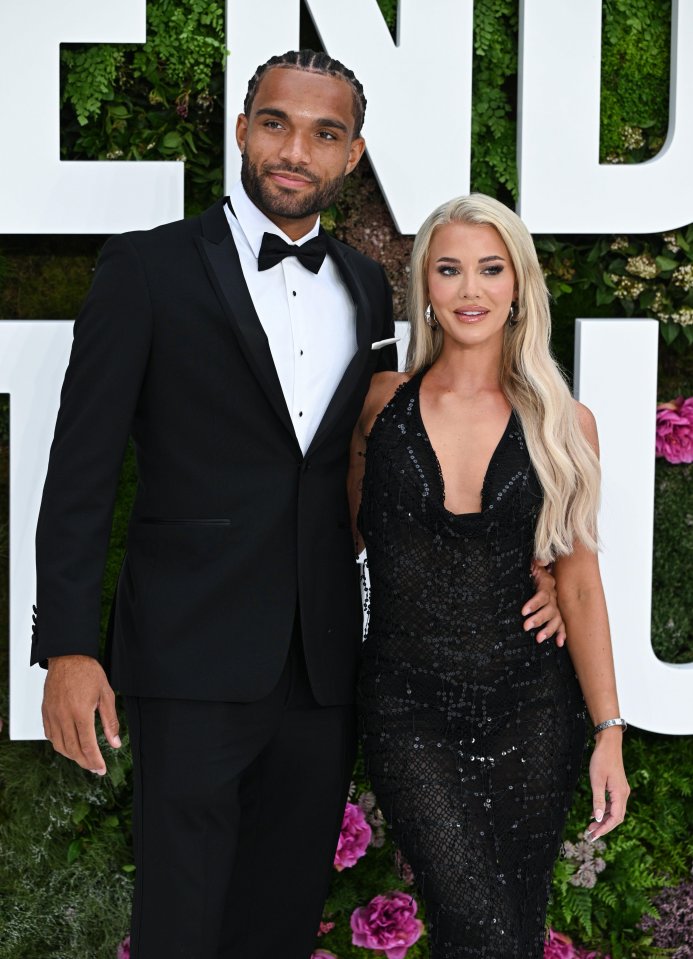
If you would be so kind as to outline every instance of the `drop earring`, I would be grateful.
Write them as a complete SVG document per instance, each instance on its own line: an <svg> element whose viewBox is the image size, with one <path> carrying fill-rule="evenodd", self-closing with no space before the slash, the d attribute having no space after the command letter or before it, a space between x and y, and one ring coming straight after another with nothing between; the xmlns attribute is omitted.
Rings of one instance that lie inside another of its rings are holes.
<svg viewBox="0 0 693 959"><path fill-rule="evenodd" d="M437 319L430 303L429 303L425 310L424 317L426 323L431 329L435 329L439 326Z"/></svg>
<svg viewBox="0 0 693 959"><path fill-rule="evenodd" d="M518 322L516 314L516 308L514 303L511 303L510 309L508 317L508 322L510 326L516 326Z"/></svg>

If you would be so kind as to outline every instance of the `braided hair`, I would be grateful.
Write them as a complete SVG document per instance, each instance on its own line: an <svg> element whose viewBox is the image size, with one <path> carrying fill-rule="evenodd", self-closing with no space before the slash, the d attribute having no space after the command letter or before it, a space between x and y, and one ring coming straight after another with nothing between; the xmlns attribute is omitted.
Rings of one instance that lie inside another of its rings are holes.
<svg viewBox="0 0 693 959"><path fill-rule="evenodd" d="M348 82L352 91L354 119L355 117L354 138L359 136L363 125L367 102L364 94L363 87L352 71L339 61L330 57L326 53L306 49L302 49L271 57L266 63L259 65L254 75L249 82L243 108L245 115L249 116L259 82L264 74L273 67L293 68L339 78Z"/></svg>

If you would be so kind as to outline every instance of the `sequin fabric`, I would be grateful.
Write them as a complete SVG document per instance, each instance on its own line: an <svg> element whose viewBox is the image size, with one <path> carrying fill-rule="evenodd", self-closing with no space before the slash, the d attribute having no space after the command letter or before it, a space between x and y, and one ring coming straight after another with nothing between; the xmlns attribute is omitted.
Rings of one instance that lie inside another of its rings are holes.
<svg viewBox="0 0 693 959"><path fill-rule="evenodd" d="M490 462L483 485L481 513L454 515L446 509L442 475L419 412L419 387L424 370L402 386L379 415L369 437L359 525L366 543L370 586L367 633L358 687L366 769L395 839L411 867L426 910L432 959L539 959L543 954L544 925L552 870L580 770L585 738L585 703L566 647L558 648L552 640L537 645L534 631L523 631L522 605L535 593L530 572L535 528L542 492L532 468L519 420L513 413Z"/></svg>

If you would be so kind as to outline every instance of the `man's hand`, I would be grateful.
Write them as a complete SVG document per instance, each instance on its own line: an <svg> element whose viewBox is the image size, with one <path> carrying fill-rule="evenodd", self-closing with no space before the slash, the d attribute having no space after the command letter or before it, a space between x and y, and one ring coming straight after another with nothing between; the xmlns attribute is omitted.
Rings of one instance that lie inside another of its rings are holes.
<svg viewBox="0 0 693 959"><path fill-rule="evenodd" d="M113 748L119 748L121 744L118 734L119 726L115 705L114 693L107 680L104 670L96 659L82 655L68 655L49 658L47 678L45 682L42 712L45 735L56 751L96 774L105 775L107 769L96 739L94 712L98 710L106 739Z"/></svg>
<svg viewBox="0 0 693 959"><path fill-rule="evenodd" d="M563 646L566 640L565 626L557 603L556 581L547 568L534 561L532 565L532 571L537 587L537 592L522 609L522 615L530 617L524 621L524 627L526 631L536 627L541 628L536 637L538 644L555 634L556 646Z"/></svg>

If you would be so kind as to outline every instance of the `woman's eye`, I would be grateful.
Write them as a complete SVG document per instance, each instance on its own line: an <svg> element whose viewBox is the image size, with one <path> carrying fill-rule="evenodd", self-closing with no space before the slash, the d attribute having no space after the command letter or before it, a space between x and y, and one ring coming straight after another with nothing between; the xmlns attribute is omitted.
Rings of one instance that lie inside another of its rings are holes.
<svg viewBox="0 0 693 959"><path fill-rule="evenodd" d="M445 276L456 276L459 272L457 268L452 266L439 266L438 269L439 274Z"/></svg>
<svg viewBox="0 0 693 959"><path fill-rule="evenodd" d="M489 267L483 271L484 274L494 276L499 274L503 271L504 267L501 265L495 265Z"/></svg>

